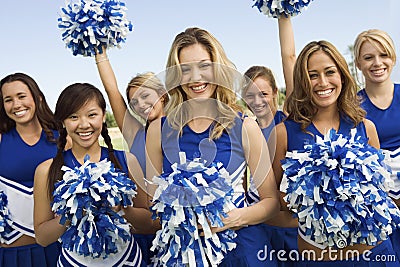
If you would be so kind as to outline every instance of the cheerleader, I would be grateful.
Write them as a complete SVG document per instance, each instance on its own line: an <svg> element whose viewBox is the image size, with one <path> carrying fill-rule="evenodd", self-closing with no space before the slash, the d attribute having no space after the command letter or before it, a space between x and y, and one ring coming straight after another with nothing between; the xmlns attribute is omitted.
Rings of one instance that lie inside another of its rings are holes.
<svg viewBox="0 0 400 267"><path fill-rule="evenodd" d="M236 248L228 252L218 266L274 266L276 262L264 262L257 257L257 252L264 249L265 242L263 230L257 225L274 216L278 209L278 200L276 188L272 171L268 164L269 158L268 149L257 124L252 119L241 116L240 108L236 103L236 96L231 86L232 82L233 64L228 60L220 43L208 31L198 28L189 28L176 36L169 53L167 64L166 86L169 90L170 100L165 108L167 116L156 120L149 125L146 147L147 152L146 169L148 177L172 172L172 164L180 162L179 152L185 152L187 159L200 158L209 164L215 162L220 162L232 178L234 195L232 200L236 207L228 213L222 220L224 226L215 228L212 232L217 233L229 229L236 229ZM259 185L260 202L252 206L246 206L243 176L247 163L253 176ZM195 261L202 262L202 254L196 250L190 255L195 255ZM179 259L181 255L173 255ZM204 264L208 267L206 259Z"/></svg>
<svg viewBox="0 0 400 267"><path fill-rule="evenodd" d="M53 114L48 105L44 95L35 81L25 73L14 73L3 78L0 83L0 122L0 193L2 201L1 222L2 228L0 244L0 266L55 266L60 250L60 246L57 240L48 243L46 247L42 247L36 242L33 224L33 189L34 173L37 165L46 160L55 156L57 148L56 144L57 132Z"/></svg>
<svg viewBox="0 0 400 267"><path fill-rule="evenodd" d="M359 91L358 94L362 99L361 105L367 113L366 117L371 120L375 124L378 134L381 148L384 149L388 156L388 163L392 171L392 178L394 182L394 187L389 193L398 206L400 203L400 182L399 178L400 164L400 125L392 122L400 120L400 115L398 108L400 105L400 84L394 83L391 79L391 74L396 62L396 53L393 41L387 33L378 29L370 29L360 33L355 40L354 47L355 64L362 73L365 81L365 88ZM395 230L391 237L392 245L396 252L398 260L400 257L400 230Z"/></svg>
<svg viewBox="0 0 400 267"><path fill-rule="evenodd" d="M358 140L368 140L368 144L373 147L379 148L379 141L374 124L364 117L365 113L360 107L356 97L356 84L349 71L346 61L333 45L326 41L314 41L306 45L298 56L294 69L294 90L287 100L288 118L276 127L277 137L277 147L273 165L274 172L277 178L281 182L281 191L287 193L285 199L290 207L297 207L292 209L298 218L298 242L299 252L306 257L299 266L359 266L396 266L398 262L374 262L376 255L390 255L394 253L390 242L387 238L393 228L397 228L399 211L385 195L379 184L368 183L368 187L373 191L377 188L383 197L380 203L373 203L371 209L375 211L384 207L393 214L386 213L387 218L381 221L378 216L371 215L369 238L362 238L355 234L362 230L353 227L359 221L363 221L365 216L348 207L354 203L352 199L341 202L347 208L339 209L339 213L343 212L344 219L351 215L352 219L346 220L343 225L336 225L337 221L333 223L326 214L319 214L311 208L318 206L307 206L311 190L318 190L322 185L310 184L311 189L303 184L309 183L313 174L326 166L320 166L315 169L300 169L299 165L281 165L287 160L295 157L308 146L315 145L318 139L329 133L333 129L336 133L348 138L352 137ZM342 195L336 197L327 195L322 201L311 192L311 198L315 198L326 211L334 204L326 199L347 199ZM318 226L318 222L325 223L330 228L335 227L352 238L340 238L341 236L329 236L330 232ZM360 190L358 193L360 205L366 205L367 200L363 200L367 193ZM368 251L370 262L361 256L357 258L352 258L354 250L360 255ZM356 176L356 184L361 183L361 176ZM294 175L293 182L289 186L290 174ZM378 154L378 150L371 149L372 153ZM314 216L314 220L310 221L308 216ZM331 194L335 193L341 188L336 188ZM333 244L331 238L339 242ZM317 153L316 157L323 157ZM312 254L303 253L312 251ZM301 196L296 199L296 194ZM304 209L307 209L306 215Z"/></svg>
<svg viewBox="0 0 400 267"><path fill-rule="evenodd" d="M126 89L126 98L129 104L130 109L129 111L125 101L118 88L118 85L110 62L106 53L106 49L96 54L96 63L98 71L109 100L117 124L125 140L130 148L130 152L135 155L139 162L143 172L145 175L145 146L146 130L150 122L164 115L164 105L168 100L164 86L154 73L150 72L142 73L137 75L130 80ZM154 254L150 249L156 231L160 228L159 224L154 223L154 229L150 229L146 232L135 232L134 236L142 250L144 259L150 264L151 260ZM137 118L137 116L133 116L131 112L139 116L145 122L145 126Z"/></svg>
<svg viewBox="0 0 400 267"><path fill-rule="evenodd" d="M264 66L252 66L244 73L245 79L249 79L248 85L243 88L242 93L242 97L245 101L247 106L256 117L257 122L267 142L271 155L275 152L276 138L274 127L286 118L286 114L282 111L278 109L278 88L273 74L271 70ZM297 221L287 210L279 211L279 215L262 225L266 232L271 245L270 249L277 251L284 250L287 256L292 251L297 251ZM293 31L290 17L281 16L278 21L282 62L286 87L286 97L293 91L293 68L296 58ZM251 204L258 201L258 195L254 183L250 183L250 187L246 195L248 203ZM279 266L293 266L294 262L287 260L285 261L278 261Z"/></svg>
<svg viewBox="0 0 400 267"><path fill-rule="evenodd" d="M138 162L134 156L123 152L114 150L107 129L105 118L106 103L100 91L92 85L85 83L77 83L69 86L61 93L56 105L55 118L63 127L59 130L60 134L57 155L52 159L46 161L39 165L35 174L34 199L34 215L35 231L38 243L45 246L61 238L65 243L70 241L63 239L63 234L73 224L75 219L70 219L65 222L61 220L66 214L56 215L52 210L51 204L57 196L52 194L56 188L55 184L63 179L63 174L67 167L72 169L81 167L89 157L90 162L97 163L106 159L112 162L116 169L126 174L131 173L136 180L143 177ZM130 232L128 224L128 237L125 241L118 237L114 245L110 240L106 245L110 248L118 248L111 253L105 250L99 257L85 252L96 246L90 239L91 232L84 235L78 244L64 244L58 262L58 266L145 266L140 249ZM140 230L146 230L147 225L151 225L150 213L147 209L147 197L142 188L137 187L137 196L134 200L134 206L122 207L127 221L131 223L133 228ZM64 151L67 134L72 140L72 148ZM108 148L101 147L98 140L101 133ZM126 228L126 221L121 226ZM79 233L80 227L84 226L76 226ZM75 249L66 249L73 246ZM85 204L81 202L78 207ZM128 172L128 163L130 167Z"/></svg>

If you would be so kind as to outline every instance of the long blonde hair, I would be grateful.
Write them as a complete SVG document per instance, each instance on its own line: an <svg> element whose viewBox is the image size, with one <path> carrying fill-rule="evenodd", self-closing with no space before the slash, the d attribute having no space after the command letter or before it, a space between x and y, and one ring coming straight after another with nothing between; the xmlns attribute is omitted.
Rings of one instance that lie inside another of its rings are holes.
<svg viewBox="0 0 400 267"><path fill-rule="evenodd" d="M188 114L179 108L182 103L187 100L186 96L180 84L182 76L179 59L179 54L182 49L198 43L203 46L209 54L214 67L213 69L215 81L217 87L213 97L217 100L218 120L210 135L210 139L216 139L220 137L225 129L229 129L233 127L234 119L242 109L237 103L237 99L236 94L232 88L234 88L236 70L234 65L227 57L223 48L216 38L207 31L199 28L194 27L187 29L176 36L171 47L167 61L166 82L166 87L168 90L170 99L166 106L166 113L171 127L181 132L182 128L187 122L188 118Z"/></svg>

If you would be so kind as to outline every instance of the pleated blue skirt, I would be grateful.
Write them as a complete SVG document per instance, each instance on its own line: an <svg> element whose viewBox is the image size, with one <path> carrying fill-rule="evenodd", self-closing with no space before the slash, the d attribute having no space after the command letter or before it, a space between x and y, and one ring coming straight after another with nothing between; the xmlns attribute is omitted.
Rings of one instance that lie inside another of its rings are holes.
<svg viewBox="0 0 400 267"><path fill-rule="evenodd" d="M237 247L232 251L227 254L224 259L218 267L244 267L263 266L274 267L278 266L276 258L273 257L271 258L265 255L265 251L271 246L270 241L269 243L270 238L265 230L264 232L263 224L258 224L260 225L248 226L236 231L237 235L236 239Z"/></svg>
<svg viewBox="0 0 400 267"><path fill-rule="evenodd" d="M60 253L61 246L59 242L56 242L46 247L43 247L37 244L15 247L6 248L0 247L0 267L53 267L57 266L57 261L59 257Z"/></svg>
<svg viewBox="0 0 400 267"><path fill-rule="evenodd" d="M278 267L291 267L296 266L296 262L290 260L289 254L293 253L298 252L297 236L298 236L298 227L286 227L288 228L282 227L274 226L266 224L262 224L262 226L267 235L270 239L269 240L271 245L272 246L268 248L268 252L274 250L274 256L277 257Z"/></svg>
<svg viewBox="0 0 400 267"><path fill-rule="evenodd" d="M394 250L397 257L397 259L399 259L400 261L400 229L398 228L396 229L394 229L392 234L390 235L390 239L392 243L393 250Z"/></svg>

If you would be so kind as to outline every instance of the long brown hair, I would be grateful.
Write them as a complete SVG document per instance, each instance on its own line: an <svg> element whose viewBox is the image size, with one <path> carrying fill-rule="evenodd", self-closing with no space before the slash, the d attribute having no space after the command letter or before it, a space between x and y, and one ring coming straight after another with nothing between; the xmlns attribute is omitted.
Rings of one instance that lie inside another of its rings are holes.
<svg viewBox="0 0 400 267"><path fill-rule="evenodd" d="M2 88L4 84L19 81L23 83L27 86L31 93L36 107L35 114L49 141L55 141L54 135L52 130L56 130L57 128L53 113L47 103L45 97L43 93L40 89L38 85L33 78L23 73L15 73L7 76L3 78L0 82L0 98L1 102L0 107L0 133L5 133L7 132L16 126L15 121L8 117L5 111L4 107L3 96L1 88Z"/></svg>
<svg viewBox="0 0 400 267"><path fill-rule="evenodd" d="M88 83L75 83L65 88L60 95L56 104L55 114L54 116L59 126L62 122L72 114L76 112L89 101L95 99L104 114L106 111L106 102L100 90ZM54 185L57 181L62 179L63 173L61 168L64 164L63 154L66 143L67 132L65 128L61 127L59 129L60 135L57 144L58 149L49 170L48 181L48 194L51 199L54 189ZM113 146L108 131L106 123L103 123L101 134L108 148L110 161L114 164L116 168L122 170L122 167L114 153Z"/></svg>
<svg viewBox="0 0 400 267"><path fill-rule="evenodd" d="M312 41L305 46L297 58L294 68L294 88L293 93L288 96L287 103L288 119L290 119L300 123L303 131L310 125L318 110L316 105L313 100L312 95L312 88L308 70L308 61L312 54L318 51L322 51L334 61L340 73L342 81L342 89L337 101L337 106L341 117L348 119L353 122L354 126L358 125L362 121L365 116L365 112L360 106L359 100L357 97L357 85L349 70L347 62L334 45L327 41L323 40L319 41Z"/></svg>

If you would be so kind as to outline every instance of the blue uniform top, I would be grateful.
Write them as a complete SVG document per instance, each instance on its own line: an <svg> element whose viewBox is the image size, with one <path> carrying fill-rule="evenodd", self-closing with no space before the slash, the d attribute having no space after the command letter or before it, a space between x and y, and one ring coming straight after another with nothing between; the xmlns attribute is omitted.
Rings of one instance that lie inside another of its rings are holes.
<svg viewBox="0 0 400 267"><path fill-rule="evenodd" d="M171 165L176 162L180 163L179 152L185 152L188 160L196 158L200 158L206 161L206 163L218 162L222 162L224 167L233 178L234 189L235 193L234 200L234 204L238 207L245 207L243 181L243 175L247 165L242 144L242 128L243 122L241 118L235 117L234 125L228 132L224 131L220 138L213 140L209 139L211 129L212 125L203 132L199 133L194 132L188 125L184 126L182 136L179 136L179 132L171 128L166 117L163 117L161 122L162 126L162 139L163 163L163 172L168 173L172 172Z"/></svg>
<svg viewBox="0 0 400 267"><path fill-rule="evenodd" d="M68 150L63 152L64 162L65 166L69 167L70 168L80 167L81 165L77 160L73 154L71 149ZM127 174L129 173L128 170L127 162L125 156L125 152L123 151L118 150L114 150L114 154L122 167L122 171ZM109 159L109 153L107 148L103 147L101 147L101 152L100 161L105 159Z"/></svg>
<svg viewBox="0 0 400 267"><path fill-rule="evenodd" d="M284 123L286 128L287 134L287 151L289 152L295 150L300 151L304 151L304 145L311 144L315 143L315 136L323 137L324 135L318 131L318 129L311 123L306 129L306 131L312 133L313 135L306 133L301 130L301 125L298 123L291 120L285 120ZM350 136L350 131L354 127L353 123L348 120L341 118L339 128L337 133L346 136ZM361 136L367 139L366 131L364 123L357 124L357 136Z"/></svg>
<svg viewBox="0 0 400 267"><path fill-rule="evenodd" d="M42 131L40 138L34 145L29 145L25 143L15 128L1 135L0 150L0 191L6 194L8 202L7 207L12 217L13 222L10 230L5 233L4 240L5 244L11 244L23 235L28 235L34 237L33 216L33 187L35 170L40 163L54 157L57 152L56 142L51 142L47 140L45 132ZM54 138L58 138L58 133L53 131Z"/></svg>
<svg viewBox="0 0 400 267"><path fill-rule="evenodd" d="M8 132L2 134L0 144L0 176L16 182L28 187L33 187L34 175L37 166L42 162L55 156L57 152L56 142L51 142L46 139L46 135L43 130L41 136L37 143L33 145L29 145L24 142L15 127ZM53 130L54 138L58 138L58 132L54 131Z"/></svg>
<svg viewBox="0 0 400 267"><path fill-rule="evenodd" d="M385 149L392 151L400 147L400 84L394 84L394 91L392 103L390 105L387 109L381 109L375 106L371 101L366 93L365 89L360 90L358 94L362 99L361 107L367 112L366 118L370 120L375 124L380 142L380 148Z"/></svg>
<svg viewBox="0 0 400 267"><path fill-rule="evenodd" d="M276 125L283 121L286 117L286 116L282 111L278 110L275 114L273 124L272 122L266 127L261 129L262 132L264 136L266 141L268 141L270 134L272 130L275 126Z"/></svg>
<svg viewBox="0 0 400 267"><path fill-rule="evenodd" d="M132 153L137 159L139 163L145 178L146 170L146 161L145 148L146 136L146 132L144 128L138 130L135 136L134 140L130 149L130 153Z"/></svg>

